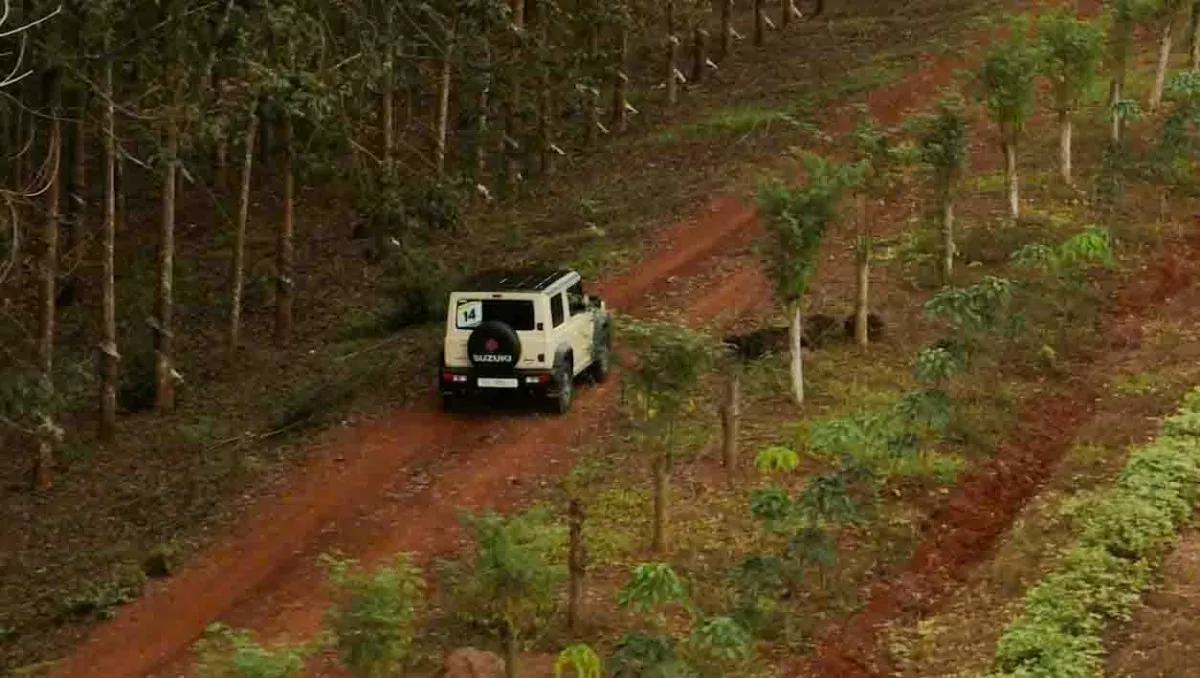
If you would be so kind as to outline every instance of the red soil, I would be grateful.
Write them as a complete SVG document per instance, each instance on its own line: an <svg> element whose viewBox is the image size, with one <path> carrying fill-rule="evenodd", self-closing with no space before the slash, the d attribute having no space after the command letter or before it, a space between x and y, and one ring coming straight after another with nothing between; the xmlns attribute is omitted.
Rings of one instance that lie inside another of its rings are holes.
<svg viewBox="0 0 1200 678"><path fill-rule="evenodd" d="M590 434L589 423L604 420L613 385L580 391L574 412L562 418L513 420L446 416L429 406L413 408L358 428L326 435L310 459L275 496L263 497L242 527L218 547L116 614L116 618L96 628L87 641L53 670L50 678L141 678L151 672L172 676L187 670L189 645L216 619L255 630L267 638L283 634L298 640L316 631L326 602L316 555L336 549L369 564L400 551L415 552L422 561L457 550L461 538L455 510L509 509L521 504L542 478L566 472L572 456L570 442ZM754 210L734 197L721 197L696 218L665 231L659 251L625 274L600 284L596 290L616 309L636 313L648 297L675 279L695 275L713 266L713 259L745 243L754 234ZM897 122L909 108L934 96L938 87L948 84L955 62L938 58L907 80L873 94L871 112L886 123ZM694 321L707 321L765 291L760 273L743 269L682 310ZM986 545L986 535L947 538L920 560L930 569L948 555ZM975 481L976 492L996 481L1032 482L1019 465ZM1061 411L1067 422L1051 419L1053 408L1043 405L1040 414L1045 437L1082 414L1067 407ZM1054 456L1051 450L1033 450L1014 459L1037 461ZM954 503L967 518L980 515L970 504ZM970 526L952 513L943 522ZM333 671L313 666L324 676Z"/></svg>
<svg viewBox="0 0 1200 678"><path fill-rule="evenodd" d="M891 580L879 583L869 594L866 606L843 622L830 626L823 634L814 658L789 676L879 677L892 675L880 634L890 624L909 622L933 610L949 589L966 578L972 567L987 558L997 539L1007 530L1019 509L1036 494L1093 410L1093 406L1108 371L1101 355L1081 377L1031 399L1022 409L1019 427L996 451L991 462L962 480L944 506L926 522L925 535L907 566ZM1200 281L1200 235L1196 235L1185 248L1165 251L1154 265L1112 300L1105 335L1119 342L1137 328L1152 309ZM1099 342L1106 349L1112 342Z"/></svg>

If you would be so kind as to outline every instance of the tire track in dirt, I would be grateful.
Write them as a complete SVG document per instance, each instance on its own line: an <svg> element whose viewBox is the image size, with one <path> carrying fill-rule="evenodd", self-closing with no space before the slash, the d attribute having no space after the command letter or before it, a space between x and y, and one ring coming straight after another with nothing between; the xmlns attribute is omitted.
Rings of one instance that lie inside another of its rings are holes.
<svg viewBox="0 0 1200 678"><path fill-rule="evenodd" d="M322 575L315 563L315 554L336 548L367 561L401 550L444 551L459 545L453 506L502 508L523 497L508 479L539 475L558 466L546 450L560 450L587 415L593 417L612 392L607 384L590 393L582 392L575 411L563 419L506 421L451 418L426 405L349 431L330 435L317 445L324 450L307 461L277 497L264 497L247 515L254 517L235 531L232 537L118 612L116 618L97 627L81 645L50 674L54 678L93 676L140 678L153 671L180 669L188 663L187 649L211 621L219 619L263 631L302 636L315 630L320 620ZM700 216L665 230L658 251L635 268L595 287L616 310L636 310L641 301L674 278L695 275L710 258L748 238L747 227L754 222L754 212L732 196L715 199ZM403 502L390 489L412 475L410 469L427 467L445 457L463 455L458 464L472 469L447 468L451 481L431 484L429 490Z"/></svg>
<svg viewBox="0 0 1200 678"><path fill-rule="evenodd" d="M309 460L276 497L266 497L247 515L254 516L225 542L97 627L75 652L56 666L49 678L142 678L150 672L181 671L187 666L189 646L212 620L220 619L270 635L283 632L298 638L316 629L324 605L315 555L333 547L366 561L405 549L429 554L458 546L457 522L450 506L506 508L526 497L530 486L518 487L510 478L538 477L562 464L562 448L583 419L602 408L614 386L607 384L581 395L576 410L565 418L516 422L476 421L447 417L430 408L415 408L346 433L332 435L319 445L328 451ZM695 275L713 258L749 240L755 219L753 208L732 195L716 198L701 216L663 231L659 249L640 264L593 288L615 309L631 311L674 278ZM871 94L870 109L880 121L893 122L949 80L950 61L937 58L904 81ZM739 301L753 284L741 270L690 311L693 319L716 314ZM432 482L410 494L412 469L437 469L452 479ZM472 438L484 448L472 450Z"/></svg>
<svg viewBox="0 0 1200 678"><path fill-rule="evenodd" d="M1116 295L1107 309L1106 339L1084 359L1087 368L1083 376L1055 386L1050 392L1033 396L1022 405L1019 425L997 449L991 461L962 480L944 505L926 523L924 536L906 567L897 575L869 590L867 604L847 619L829 626L821 635L815 657L787 675L847 678L891 676L892 672L880 636L889 625L909 623L934 610L937 604L990 554L998 538L1008 530L1018 511L1038 492L1074 439L1078 431L1094 415L1094 404L1105 383L1109 363L1117 359L1131 332L1136 333L1153 310L1200 280L1200 235L1195 235L1181 250L1169 247L1161 253L1152 269Z"/></svg>

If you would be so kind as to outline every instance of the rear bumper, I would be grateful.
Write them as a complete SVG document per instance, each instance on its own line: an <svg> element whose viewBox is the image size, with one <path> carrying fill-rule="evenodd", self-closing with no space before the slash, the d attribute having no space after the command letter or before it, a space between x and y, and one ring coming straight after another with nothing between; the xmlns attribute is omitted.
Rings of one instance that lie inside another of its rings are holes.
<svg viewBox="0 0 1200 678"><path fill-rule="evenodd" d="M558 395L558 385L551 370L518 370L499 374L495 373L480 373L470 369L443 368L439 370L438 378L439 392L443 397L456 397L467 396L477 393L501 394L505 393L553 397Z"/></svg>

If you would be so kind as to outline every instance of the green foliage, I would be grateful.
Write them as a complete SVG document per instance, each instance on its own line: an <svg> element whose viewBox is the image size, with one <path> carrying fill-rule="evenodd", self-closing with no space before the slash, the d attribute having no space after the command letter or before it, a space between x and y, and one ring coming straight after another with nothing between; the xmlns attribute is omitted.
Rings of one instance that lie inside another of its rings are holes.
<svg viewBox="0 0 1200 678"><path fill-rule="evenodd" d="M798 302L806 292L816 266L818 249L827 229L838 217L838 205L843 192L863 182L867 166L864 162L844 164L810 152L803 152L800 156L808 175L805 183L797 188L778 181L759 185L757 205L768 233L767 269L781 301L790 304Z"/></svg>
<svg viewBox="0 0 1200 678"><path fill-rule="evenodd" d="M31 435L35 434L38 428L52 421L55 413L59 411L63 404L61 397L56 394L53 383L43 378L41 372L31 366L16 365L0 372L0 428L10 428Z"/></svg>
<svg viewBox="0 0 1200 678"><path fill-rule="evenodd" d="M925 310L932 317L944 319L956 331L968 337L982 333L997 331L1009 326L1010 317L1007 312L1013 297L1016 283L1008 279L988 275L979 282L965 287L946 288L933 295L925 304Z"/></svg>
<svg viewBox="0 0 1200 678"><path fill-rule="evenodd" d="M751 492L749 500L750 511L753 516L764 523L772 531L782 531L787 527L793 516L793 502L782 489L774 487L756 489Z"/></svg>
<svg viewBox="0 0 1200 678"><path fill-rule="evenodd" d="M728 577L733 586L735 594L734 617L739 623L756 635L766 635L777 629L782 612L778 603L779 597L785 586L785 563L780 557L767 555L752 555L729 571Z"/></svg>
<svg viewBox="0 0 1200 678"><path fill-rule="evenodd" d="M867 193L876 197L888 197L904 177L904 171L921 152L915 148L902 142L899 136L900 129L881 128L874 120L869 118L860 122L852 134L854 149L865 167L865 171L862 183Z"/></svg>
<svg viewBox="0 0 1200 678"><path fill-rule="evenodd" d="M438 586L447 596L448 608L461 618L495 628L506 633L518 633L542 624L554 609L558 588L567 573L559 556L565 542L565 531L553 523L551 513L542 507L506 518L490 512L481 516L463 516L463 522L473 531L476 545L469 557L455 562L443 563Z"/></svg>
<svg viewBox="0 0 1200 678"><path fill-rule="evenodd" d="M568 671L576 678L602 678L602 662L594 650L588 644L576 643L568 646L561 651L554 665L554 678L564 678Z"/></svg>
<svg viewBox="0 0 1200 678"><path fill-rule="evenodd" d="M738 622L729 617L718 616L705 619L694 627L686 640L687 662L699 678L721 678L728 675L736 675L735 670L752 657L753 649L750 635Z"/></svg>
<svg viewBox="0 0 1200 678"><path fill-rule="evenodd" d="M322 555L321 561L328 569L336 603L327 615L343 663L356 678L382 678L395 675L411 655L414 629L424 597L425 585L420 569L412 565L407 555L399 554L392 563L383 565L370 572L363 571L355 560Z"/></svg>
<svg viewBox="0 0 1200 678"><path fill-rule="evenodd" d="M609 660L609 671L614 678L676 678L680 676L683 668L677 655L678 641L672 637L659 635L636 633L624 633L616 642Z"/></svg>
<svg viewBox="0 0 1200 678"><path fill-rule="evenodd" d="M848 484L844 476L839 473L824 473L810 478L798 497L796 503L798 511L812 524L827 522L855 523L858 518L858 508L850 495Z"/></svg>
<svg viewBox="0 0 1200 678"><path fill-rule="evenodd" d="M690 608L690 602L682 582L671 567L665 563L646 563L636 566L628 581L617 591L617 601L620 607L631 609L641 613L652 614L661 614L661 608L674 604Z"/></svg>
<svg viewBox="0 0 1200 678"><path fill-rule="evenodd" d="M1200 151L1200 71L1183 71L1172 75L1164 88L1164 98L1173 105L1163 121L1157 140L1151 152L1152 171L1159 183L1172 188L1194 187L1197 179L1194 159Z"/></svg>
<svg viewBox="0 0 1200 678"><path fill-rule="evenodd" d="M247 630L235 629L220 623L214 623L207 628L205 637L196 643L195 648L197 656L197 678L292 678L301 674L306 659L314 648L284 644L265 646L256 642Z"/></svg>
<svg viewBox="0 0 1200 678"><path fill-rule="evenodd" d="M1014 141L1033 110L1035 92L1034 83L1038 70L1039 52L1029 38L1029 18L1025 15L1012 15L1007 22L1008 34L1007 38L994 40L985 55L977 75L978 81L982 88L982 97L990 116L1001 128L1008 142Z"/></svg>
<svg viewBox="0 0 1200 678"><path fill-rule="evenodd" d="M935 345L922 349L917 355L913 372L914 379L921 383L941 383L962 372L965 367L961 355L944 345Z"/></svg>
<svg viewBox="0 0 1200 678"><path fill-rule="evenodd" d="M1105 32L1100 24L1079 19L1069 9L1061 8L1055 11L1039 15L1037 22L1037 47L1041 74L1051 81L1054 92L1054 109L1065 112L1074 110L1096 80L1105 54Z"/></svg>
<svg viewBox="0 0 1200 678"><path fill-rule="evenodd" d="M755 457L754 464L756 469L761 473L766 474L780 472L792 472L799 466L799 456L795 451L787 447L775 445L760 450Z"/></svg>
<svg viewBox="0 0 1200 678"><path fill-rule="evenodd" d="M631 392L635 407L635 416L643 433L653 437L666 434L668 453L670 452L670 433L679 416L695 407L694 394L701 377L715 365L720 356L719 343L706 334L692 330L683 325L660 321L646 321L623 318L617 329L630 347L627 376L622 380L622 386Z"/></svg>
<svg viewBox="0 0 1200 678"><path fill-rule="evenodd" d="M1014 252L1011 257L1013 264L1018 267L1040 269L1062 279L1077 279L1081 276L1085 276L1094 264L1106 268L1116 267L1114 240L1111 234L1106 228L1090 225L1058 245L1053 247L1038 243L1029 244Z"/></svg>
<svg viewBox="0 0 1200 678"><path fill-rule="evenodd" d="M1156 440L1134 451L1114 486L1087 499L1086 510L1073 512L1082 519L1082 530L1076 546L1067 551L1058 566L1026 594L1024 612L1008 626L996 647L994 676L1077 676L1090 678L1100 674L1103 626L1110 620L1127 620L1151 580L1152 572L1178 529L1190 522L1200 486L1200 429L1190 425L1200 414L1200 389L1195 389L1184 401L1179 411L1165 421Z"/></svg>
<svg viewBox="0 0 1200 678"><path fill-rule="evenodd" d="M935 112L916 116L907 123L908 127L916 132L917 138L918 160L934 178L935 192L942 200L952 195L954 188L967 166L970 125L961 95L953 94L942 98L938 103Z"/></svg>

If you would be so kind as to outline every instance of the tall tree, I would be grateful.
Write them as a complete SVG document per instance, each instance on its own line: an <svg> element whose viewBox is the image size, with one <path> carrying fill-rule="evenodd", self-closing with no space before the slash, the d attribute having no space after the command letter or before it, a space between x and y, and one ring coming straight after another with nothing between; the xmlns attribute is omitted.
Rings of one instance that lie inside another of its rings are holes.
<svg viewBox="0 0 1200 678"><path fill-rule="evenodd" d="M1162 100L1173 42L1173 31L1176 23L1187 6L1188 0L1156 0L1148 11L1151 25L1157 28L1159 32L1159 46L1152 88L1148 98L1147 106L1150 111L1157 110Z"/></svg>
<svg viewBox="0 0 1200 678"><path fill-rule="evenodd" d="M796 405L804 405L802 353L802 302L816 268L820 245L829 226L838 219L840 201L844 192L862 182L866 168L863 163L845 165L805 151L800 157L808 174L806 183L796 188L776 181L759 186L757 205L767 231L766 242L767 270L773 282L778 300L786 307L790 322L789 340L791 359L792 394Z"/></svg>
<svg viewBox="0 0 1200 678"><path fill-rule="evenodd" d="M947 286L951 282L956 251L954 233L954 203L958 184L967 165L968 136L970 125L966 117L961 97L956 94L944 98L939 102L934 113L918 116L912 122L917 131L918 158L921 164L932 177L936 212L942 243L940 270L943 284Z"/></svg>
<svg viewBox="0 0 1200 678"><path fill-rule="evenodd" d="M174 273L175 233L181 126L181 119L184 114L185 68L185 0L171 0L166 6L165 52L167 61L162 86L169 94L162 114L163 128L161 216L158 249L158 275L155 308L153 321L155 365L155 410L161 412L172 411L175 406L175 386L177 373L174 366L173 347Z"/></svg>
<svg viewBox="0 0 1200 678"><path fill-rule="evenodd" d="M1028 118L1032 112L1034 101L1034 80L1037 74L1038 53L1029 38L1029 21L1027 16L1009 16L1007 23L1008 33L1006 38L995 40L990 46L978 73L978 78L983 90L982 95L989 115L999 128L1004 154L1009 216L1013 220L1019 219L1019 181L1017 163L1017 148L1021 133Z"/></svg>
<svg viewBox="0 0 1200 678"><path fill-rule="evenodd" d="M1053 90L1053 109L1058 117L1060 133L1060 174L1065 183L1072 184L1072 116L1083 98L1099 76L1099 68L1104 56L1104 31L1099 25L1079 19L1072 13L1064 9L1038 16L1037 29L1040 71L1051 83Z"/></svg>
<svg viewBox="0 0 1200 678"><path fill-rule="evenodd" d="M279 125L283 155L282 164L283 186L282 215L277 232L275 259L275 307L274 340L277 346L288 346L292 336L295 276L294 268L295 208L295 184L298 167L297 124L319 131L321 123L333 111L329 83L323 80L323 52L312 47L327 42L320 16L301 0L289 0L268 6L266 21L272 73L265 89L269 122Z"/></svg>
<svg viewBox="0 0 1200 678"><path fill-rule="evenodd" d="M39 313L37 355L42 391L52 397L55 391L53 371L56 330L56 283L58 272L58 253L60 218L60 165L62 142L61 104L63 75L61 62L51 61L44 75L45 98L49 120L49 177L44 196L45 210L41 240L41 259L39 263ZM54 433L56 426L48 410L43 413L38 430L37 450L33 467L33 482L36 488L44 490L52 485L51 467L53 460ZM57 52L60 40L54 39L48 52L54 60L62 58Z"/></svg>

